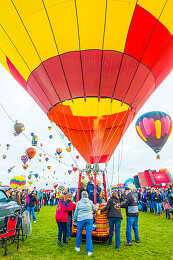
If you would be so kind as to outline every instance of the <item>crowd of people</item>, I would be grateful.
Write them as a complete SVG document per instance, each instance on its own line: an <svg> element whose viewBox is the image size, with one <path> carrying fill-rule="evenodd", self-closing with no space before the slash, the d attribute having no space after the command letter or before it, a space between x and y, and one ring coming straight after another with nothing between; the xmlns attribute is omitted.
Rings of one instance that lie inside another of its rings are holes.
<svg viewBox="0 0 173 260"><path fill-rule="evenodd" d="M170 214L173 213L173 186L169 185L166 187L158 189L154 188L142 189L131 189L127 187L124 189L113 190L107 189L107 193L108 201L106 205L102 210L98 210L100 203L105 202L104 189L101 188L101 182L97 180L96 184L96 198L97 202L94 206L94 185L91 177L86 187L81 181L77 203L77 192L75 191L70 192L69 188L62 191L53 190L51 191L38 190L34 187L33 191L24 190L20 191L18 187L14 189L10 188L6 191L8 197L15 200L21 206L23 210L27 210L33 218L34 224L36 221L35 211L39 210L43 206L49 206L57 205L56 214L55 218L58 226L58 239L57 243L61 248L70 240L72 233L72 225L77 226L76 243L75 251L80 251L83 227L85 228L86 234L86 250L89 257L93 252L92 236L93 224L93 212L95 212L99 215L106 211L109 224L109 246L112 245L113 234L115 229L115 241L116 249L120 251L120 234L122 217L121 208L126 208L126 237L127 241L124 245L129 246L133 246L132 242L140 243L138 228L138 210L142 210L142 212L149 212L161 216L165 210L165 217L169 219L171 218ZM132 229L134 230L135 240L132 240Z"/></svg>

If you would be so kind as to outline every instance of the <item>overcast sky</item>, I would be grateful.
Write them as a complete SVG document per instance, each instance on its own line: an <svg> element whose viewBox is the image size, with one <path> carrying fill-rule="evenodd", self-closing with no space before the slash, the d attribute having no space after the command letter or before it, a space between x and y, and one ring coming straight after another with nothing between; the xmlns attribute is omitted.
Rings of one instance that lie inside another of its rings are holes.
<svg viewBox="0 0 173 260"><path fill-rule="evenodd" d="M160 153L161 159L156 161L156 155L138 136L135 129L135 123L139 116L146 112L159 110L168 113L173 120L173 73L171 73L163 83L159 87L144 105L128 129L119 146L116 150L112 158L108 163L107 172L108 185L117 184L118 180L118 164L120 164L119 175L119 181L122 182L138 173L147 169L156 169L167 168L172 174L173 170L173 133ZM23 170L22 166L21 155L25 155L25 149L31 146L31 142L22 134L16 137L13 136L14 129L14 125L0 106L0 181L4 184L9 185L10 179L14 176L24 174L28 176L29 171L33 171L33 173L38 173L41 177L37 183L35 177L32 178L34 182L32 186L45 187L52 188L53 183L66 184L71 186L76 186L76 182L78 178L78 173L68 174L69 167L61 163L47 155L49 159L48 163L44 159L44 153L37 148L37 155L28 164L28 170ZM29 95L0 64L0 102L13 121L17 120L25 125L25 135L31 139L30 133L33 132L38 136L38 144L43 143L42 147L46 152L55 158L55 154L56 148L61 147L63 150L61 161L69 165L75 164L72 158L79 154L75 149L72 154L65 152L64 143L58 133L58 128L49 131L47 127L51 124L46 115ZM80 168L86 167L84 160L80 157L77 161ZM14 165L16 167L8 174L8 169ZM43 162L39 162L39 153L43 154L41 158ZM10 144L10 148L7 152L6 144ZM1 157L5 154L8 156L5 160ZM46 169L48 165L52 166L50 170ZM53 135L53 139L49 139L49 135Z"/></svg>

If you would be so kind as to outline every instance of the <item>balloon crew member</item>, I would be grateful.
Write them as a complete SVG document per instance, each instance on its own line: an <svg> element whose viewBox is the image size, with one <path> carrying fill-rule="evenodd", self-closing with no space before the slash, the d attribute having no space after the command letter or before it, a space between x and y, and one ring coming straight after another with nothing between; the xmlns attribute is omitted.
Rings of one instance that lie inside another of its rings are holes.
<svg viewBox="0 0 173 260"><path fill-rule="evenodd" d="M132 241L137 242L135 243L140 243L138 228L138 214L139 216L138 210L138 206L137 199L133 193L131 191L129 187L126 187L125 190L125 196L126 194L125 201L125 202L122 206L121 204L121 208L126 208L126 236L127 242L123 244L127 246L132 246ZM135 236L135 240L132 240L132 234L131 236L132 229L133 228Z"/></svg>
<svg viewBox="0 0 173 260"><path fill-rule="evenodd" d="M67 230L67 240L70 240L72 232L72 210L70 211L68 211L68 215ZM71 201L72 203L73 198L72 194L68 194L68 198L66 202L68 205ZM74 206L75 208L75 205Z"/></svg>
<svg viewBox="0 0 173 260"><path fill-rule="evenodd" d="M32 217L35 224L36 220L35 209L35 207L37 200L36 196L36 192L35 191L31 191L33 192L28 195L29 199L29 202L27 206L27 210L30 214L30 218L31 217L31 213L32 213Z"/></svg>
<svg viewBox="0 0 173 260"><path fill-rule="evenodd" d="M108 210L107 219L108 217L109 227L109 246L113 245L112 244L113 235L114 231L114 225L115 227L115 239L116 249L119 250L120 250L120 234L121 222L123 218L122 215L120 207L120 203L118 194L114 191L112 194L112 196L109 200L105 208L104 208L100 211L98 211L98 214L102 213L107 210Z"/></svg>

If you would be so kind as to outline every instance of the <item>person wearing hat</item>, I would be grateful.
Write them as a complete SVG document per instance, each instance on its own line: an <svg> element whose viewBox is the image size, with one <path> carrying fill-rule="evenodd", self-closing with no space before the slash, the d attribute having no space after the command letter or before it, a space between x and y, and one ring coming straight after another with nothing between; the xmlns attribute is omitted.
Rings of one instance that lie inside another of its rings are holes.
<svg viewBox="0 0 173 260"><path fill-rule="evenodd" d="M139 216L138 210L138 206L137 199L133 193L131 191L129 187L126 187L125 190L125 202L122 206L121 204L121 208L126 208L126 234L127 242L123 244L125 244L127 246L132 246L132 241L137 242L135 243L140 243L138 228L138 214ZM132 240L132 234L131 236L132 229L133 228L135 236L135 240Z"/></svg>
<svg viewBox="0 0 173 260"><path fill-rule="evenodd" d="M81 200L77 203L73 219L73 223L74 225L77 220L77 226L76 245L75 250L78 251L80 251L80 247L81 243L82 235L83 228L85 227L86 235L86 251L89 257L90 256L91 256L93 252L92 234L93 220L93 211L98 209L99 205L98 204L94 205L92 201L88 199L88 193L85 191L83 191L81 195Z"/></svg>

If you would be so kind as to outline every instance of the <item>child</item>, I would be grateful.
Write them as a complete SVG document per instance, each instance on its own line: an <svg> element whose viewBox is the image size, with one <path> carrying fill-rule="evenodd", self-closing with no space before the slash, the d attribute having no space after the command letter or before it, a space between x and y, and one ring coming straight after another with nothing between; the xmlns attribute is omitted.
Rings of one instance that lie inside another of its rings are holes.
<svg viewBox="0 0 173 260"><path fill-rule="evenodd" d="M165 197L164 202L163 204L166 215L166 219L168 217L169 220L170 218L170 205L167 198L166 199Z"/></svg>

